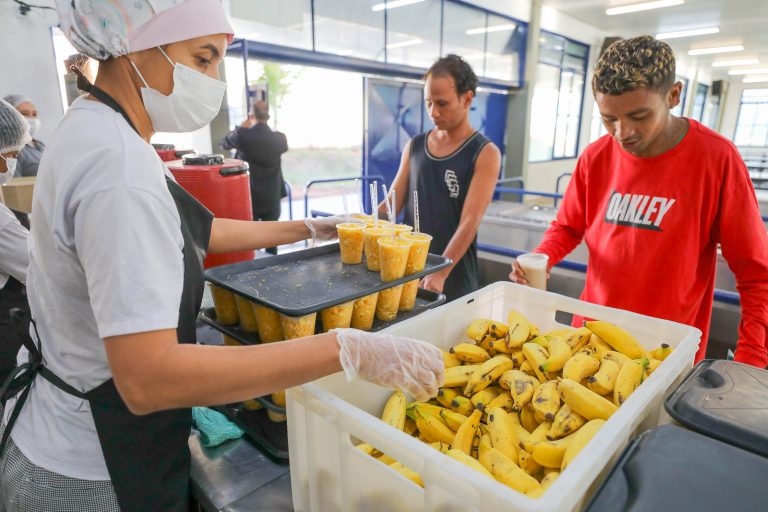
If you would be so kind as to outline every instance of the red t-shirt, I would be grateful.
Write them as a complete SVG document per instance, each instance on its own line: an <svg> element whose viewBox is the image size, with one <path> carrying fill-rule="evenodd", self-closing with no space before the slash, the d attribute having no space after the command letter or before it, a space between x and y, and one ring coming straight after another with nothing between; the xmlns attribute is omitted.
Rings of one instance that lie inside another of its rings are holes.
<svg viewBox="0 0 768 512"><path fill-rule="evenodd" d="M762 367L768 366L768 236L760 215L755 193L743 160L731 142L694 120L689 120L689 129L683 140L670 150L654 158L641 158L624 151L609 134L591 144L580 157L558 214L536 251L549 254L551 265L560 261L585 238L589 251L589 264L582 300L694 326L704 333L696 360L703 358L706 348L713 299L717 243L736 278L742 309L736 360Z"/></svg>

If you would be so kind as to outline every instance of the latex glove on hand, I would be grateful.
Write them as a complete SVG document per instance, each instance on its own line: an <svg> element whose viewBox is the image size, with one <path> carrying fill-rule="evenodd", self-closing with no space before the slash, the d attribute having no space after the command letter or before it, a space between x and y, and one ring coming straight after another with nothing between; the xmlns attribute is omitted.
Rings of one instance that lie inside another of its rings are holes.
<svg viewBox="0 0 768 512"><path fill-rule="evenodd" d="M344 214L327 217L309 218L305 218L305 225L307 226L311 233L313 247L317 242L330 241L334 240L338 237L336 225L341 223L350 222L348 215L342 215Z"/></svg>
<svg viewBox="0 0 768 512"><path fill-rule="evenodd" d="M370 333L354 329L334 329L330 331L335 333L340 347L339 359L349 382L358 377L373 383L410 393L416 401L424 401L437 395L438 388L444 383L444 366L442 352L436 347L426 342L384 333Z"/></svg>

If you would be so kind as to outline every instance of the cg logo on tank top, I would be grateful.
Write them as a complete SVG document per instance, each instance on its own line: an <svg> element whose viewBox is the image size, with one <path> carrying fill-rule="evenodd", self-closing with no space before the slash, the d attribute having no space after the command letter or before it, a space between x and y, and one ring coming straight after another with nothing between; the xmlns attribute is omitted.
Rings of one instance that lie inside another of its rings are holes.
<svg viewBox="0 0 768 512"><path fill-rule="evenodd" d="M660 226L663 219L675 203L676 199L628 193L624 194L614 191L611 195L606 209L604 222L624 226L658 231L662 231Z"/></svg>
<svg viewBox="0 0 768 512"><path fill-rule="evenodd" d="M445 171L444 179L448 189L450 198L459 198L460 188L459 182L457 176L454 171L449 169Z"/></svg>

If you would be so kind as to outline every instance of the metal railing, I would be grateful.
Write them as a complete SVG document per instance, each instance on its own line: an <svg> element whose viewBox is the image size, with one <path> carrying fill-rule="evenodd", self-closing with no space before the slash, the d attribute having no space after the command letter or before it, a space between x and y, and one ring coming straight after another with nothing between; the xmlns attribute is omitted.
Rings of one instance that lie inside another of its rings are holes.
<svg viewBox="0 0 768 512"><path fill-rule="evenodd" d="M293 216L292 193L292 188L287 180L283 180L284 188L287 195L288 203L289 216L289 220L293 220Z"/></svg>
<svg viewBox="0 0 768 512"><path fill-rule="evenodd" d="M563 173L557 177L556 182L555 193L559 194L560 192L560 188L561 180L567 177L571 177L573 173L569 172L565 172L567 173ZM558 200L557 197L554 201L554 206L557 207Z"/></svg>
<svg viewBox="0 0 768 512"><path fill-rule="evenodd" d="M369 182L376 181L383 184L384 182L384 177L379 175L375 175L371 176L362 176L338 178L331 178L311 180L305 185L304 200L304 213L305 217L309 217L309 209L308 205L309 201L309 194L311 187L317 184L332 183L339 183L359 180L365 184ZM364 193L361 189L360 193Z"/></svg>

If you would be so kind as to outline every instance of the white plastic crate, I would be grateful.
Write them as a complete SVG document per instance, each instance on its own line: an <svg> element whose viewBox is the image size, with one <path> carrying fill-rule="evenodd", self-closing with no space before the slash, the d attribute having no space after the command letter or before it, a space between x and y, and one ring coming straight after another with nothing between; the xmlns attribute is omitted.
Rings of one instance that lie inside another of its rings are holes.
<svg viewBox="0 0 768 512"><path fill-rule="evenodd" d="M582 452L540 499L531 499L465 466L412 437L382 422L378 418L391 391L363 381L347 383L342 373L287 391L289 447L293 501L297 512L361 511L390 512L507 511L562 512L582 509L591 493L601 481L630 439L657 423L664 395L692 366L701 333L693 327L579 301L571 298L510 283L495 283L468 296L390 327L386 331L428 341L443 349L467 339L465 329L474 318L488 318L504 321L511 308L520 311L543 332L560 327L554 316L559 311L612 322L633 334L648 349L654 348L663 342L675 347L674 351L609 420ZM354 448L355 439L369 443L420 474L425 486L421 488L382 463Z"/></svg>

